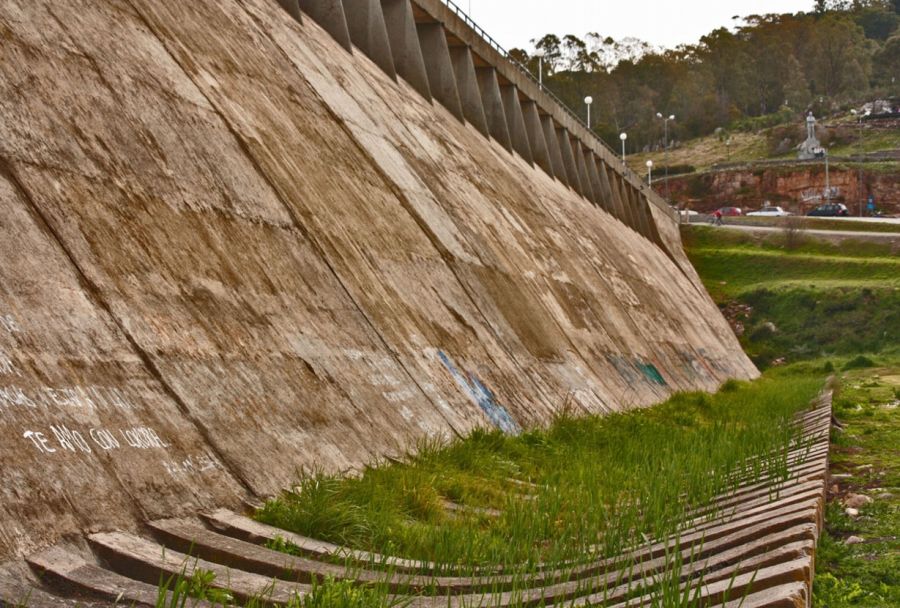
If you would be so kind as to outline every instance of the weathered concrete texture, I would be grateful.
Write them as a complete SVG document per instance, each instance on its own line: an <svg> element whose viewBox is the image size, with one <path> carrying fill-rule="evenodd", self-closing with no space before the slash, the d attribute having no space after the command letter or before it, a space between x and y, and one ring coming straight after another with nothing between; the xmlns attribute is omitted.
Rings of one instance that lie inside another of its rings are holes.
<svg viewBox="0 0 900 608"><path fill-rule="evenodd" d="M675 264L664 251L444 109L415 95L409 75L396 82L360 53L349 54L311 18L298 23L271 0L105 0L10 0L0 5L0 233L0 454L1 518L0 557L24 554L68 532L130 527L149 518L179 515L214 506L236 506L246 495L267 496L290 483L299 468L351 469L384 454L399 454L423 436L450 437L488 424L509 431L546 422L568 400L589 413L646 405L684 388L712 389L727 377L757 374L689 267ZM506 126L496 75L489 74L496 107ZM398 50L393 55L414 63L419 44Z"/></svg>

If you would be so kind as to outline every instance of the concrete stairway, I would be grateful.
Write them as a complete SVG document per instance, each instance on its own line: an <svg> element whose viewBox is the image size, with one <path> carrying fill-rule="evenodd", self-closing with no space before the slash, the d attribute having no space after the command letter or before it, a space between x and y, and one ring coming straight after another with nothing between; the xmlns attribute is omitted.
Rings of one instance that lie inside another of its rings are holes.
<svg viewBox="0 0 900 608"><path fill-rule="evenodd" d="M27 597L27 606L72 606L77 598L85 605L156 605L160 579L200 571L216 573L214 585L227 592L239 603L260 595L273 605L282 605L309 592L313 582L328 579L384 584L409 606L650 606L653 586L663 583L686 590L701 606L794 607L809 606L816 544L823 520L831 411L829 394L824 396L808 411L796 417L803 437L788 453L788 478L746 478L734 491L693 512L678 537L649 542L611 560L588 555L583 560L565 565L551 564L533 569L525 581L509 569L454 575L441 574L453 569L396 557L353 550L267 526L230 510L216 510L195 519L171 519L149 522L142 533L100 532L87 537L88 552L75 543L34 554L26 561L43 586L39 589L0 580L0 598L15 605ZM298 556L270 550L264 545L277 537L292 544ZM677 555L682 565L676 573L670 566Z"/></svg>

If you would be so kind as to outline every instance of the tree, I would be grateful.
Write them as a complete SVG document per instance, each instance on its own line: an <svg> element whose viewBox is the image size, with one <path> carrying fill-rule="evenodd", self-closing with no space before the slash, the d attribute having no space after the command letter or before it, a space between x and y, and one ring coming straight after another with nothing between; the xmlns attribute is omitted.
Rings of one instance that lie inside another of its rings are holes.
<svg viewBox="0 0 900 608"><path fill-rule="evenodd" d="M896 84L894 79L900 74L900 32L888 39L884 45L877 53L874 58L874 69L876 81L881 84L892 87L894 90L891 92L896 93L896 89L892 86Z"/></svg>
<svg viewBox="0 0 900 608"><path fill-rule="evenodd" d="M786 80L783 90L783 95L785 99L792 108L796 110L801 110L805 109L811 97L810 87L800 63L792 53L785 63Z"/></svg>
<svg viewBox="0 0 900 608"><path fill-rule="evenodd" d="M816 27L813 71L816 76L816 93L834 96L860 88L863 78L867 79L871 68L871 52L862 29L846 16L828 15L820 20Z"/></svg>
<svg viewBox="0 0 900 608"><path fill-rule="evenodd" d="M863 9L857 12L855 18L856 23L862 27L867 38L883 41L888 39L896 30L900 21L900 17L893 9L893 7L881 7L879 8L869 8Z"/></svg>
<svg viewBox="0 0 900 608"><path fill-rule="evenodd" d="M543 62L548 73L553 73L560 67L562 60L561 40L557 35L549 34L536 41L534 40L530 41L535 45L536 50L544 50L544 55Z"/></svg>

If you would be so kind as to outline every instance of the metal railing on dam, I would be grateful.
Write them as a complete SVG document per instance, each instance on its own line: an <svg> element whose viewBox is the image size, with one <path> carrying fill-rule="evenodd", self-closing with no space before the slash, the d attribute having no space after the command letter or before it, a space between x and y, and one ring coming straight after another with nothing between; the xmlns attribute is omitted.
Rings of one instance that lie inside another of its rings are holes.
<svg viewBox="0 0 900 608"><path fill-rule="evenodd" d="M595 133L582 117L563 101L526 66L513 57L506 49L491 36L460 7L451 0L441 0L459 17L499 53L504 56L507 60L521 70L523 74L535 83L575 121L581 124L585 129L593 134L598 142L614 157L616 153L615 150L604 140ZM633 175L626 165L622 167L622 172ZM658 202L664 204L664 200Z"/></svg>

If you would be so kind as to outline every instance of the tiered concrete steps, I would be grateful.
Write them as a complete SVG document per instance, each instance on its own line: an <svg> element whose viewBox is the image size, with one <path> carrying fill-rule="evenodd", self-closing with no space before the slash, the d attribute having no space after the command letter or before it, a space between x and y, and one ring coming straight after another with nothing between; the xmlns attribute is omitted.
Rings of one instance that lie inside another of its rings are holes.
<svg viewBox="0 0 900 608"><path fill-rule="evenodd" d="M831 409L827 394L809 411L797 417L804 438L788 454L788 479L750 478L732 492L695 511L677 538L648 543L611 560L588 556L576 563L532 568L526 581L514 574L515 568L479 571L474 575L445 576L439 565L349 549L268 526L231 511L218 510L194 519L172 519L149 522L144 533L108 532L89 535L90 556L73 548L56 547L32 556L27 561L44 586L30 590L26 584L0 583L0 597L15 606L28 594L27 606L74 606L76 599L85 607L112 605L156 606L159 580L200 570L216 573L214 586L230 593L237 603L261 596L276 606L308 593L313 582L330 579L383 584L408 606L430 607L517 606L649 606L652 586L663 581L685 590L702 605L753 608L803 607L809 605L816 544L823 520ZM299 555L290 555L267 548L264 544L277 538L291 543ZM677 554L683 566L673 575L670 567Z"/></svg>

